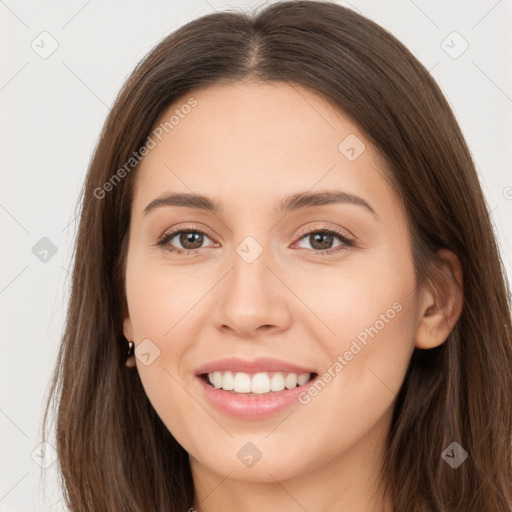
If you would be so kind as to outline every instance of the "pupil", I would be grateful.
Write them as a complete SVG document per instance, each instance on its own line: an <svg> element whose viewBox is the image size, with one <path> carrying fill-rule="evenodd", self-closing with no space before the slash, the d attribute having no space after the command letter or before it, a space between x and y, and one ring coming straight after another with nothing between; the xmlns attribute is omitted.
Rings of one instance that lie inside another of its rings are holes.
<svg viewBox="0 0 512 512"><path fill-rule="evenodd" d="M202 235L200 233L194 232L185 232L187 233L182 233L180 241L184 248L191 249L200 248L201 246L201 239ZM196 246L193 245L195 240L197 242L199 239L199 244ZM188 245L188 244L192 244L192 247Z"/></svg>
<svg viewBox="0 0 512 512"><path fill-rule="evenodd" d="M314 242L312 245L315 249L315 243L323 238L324 238L324 243L319 243L320 247L316 248L319 249L324 249L329 248L329 245L332 244L332 239L333 235L326 233L320 233L313 235Z"/></svg>

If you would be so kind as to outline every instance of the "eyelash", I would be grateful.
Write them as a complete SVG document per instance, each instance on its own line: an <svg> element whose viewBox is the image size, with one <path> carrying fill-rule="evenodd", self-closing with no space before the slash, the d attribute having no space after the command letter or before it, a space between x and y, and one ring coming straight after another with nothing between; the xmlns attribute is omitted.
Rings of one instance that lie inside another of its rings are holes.
<svg viewBox="0 0 512 512"><path fill-rule="evenodd" d="M321 234L334 235L339 238L342 244L334 248L324 250L306 249L317 255L325 256L345 250L349 247L355 246L354 241L338 231L324 227L325 228L315 229L308 231L304 231L300 233L298 241L299 241L309 235L316 234ZM191 250L175 248L171 246L167 246L168 242L177 235L181 233L199 233L209 238L205 232L199 229L191 229L181 229L166 233L160 238L156 245L161 247L170 252L180 255L191 256L197 253L200 249Z"/></svg>

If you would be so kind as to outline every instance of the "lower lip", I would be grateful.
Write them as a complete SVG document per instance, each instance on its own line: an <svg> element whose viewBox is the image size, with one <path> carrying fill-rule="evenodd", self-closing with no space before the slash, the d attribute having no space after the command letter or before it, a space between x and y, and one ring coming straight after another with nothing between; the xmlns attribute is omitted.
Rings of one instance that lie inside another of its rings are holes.
<svg viewBox="0 0 512 512"><path fill-rule="evenodd" d="M279 413L293 405L298 403L298 396L313 384L314 378L305 384L292 389L258 395L237 394L220 389L215 388L206 383L201 377L196 377L200 384L208 400L218 409L222 412L241 419L252 420L262 419Z"/></svg>

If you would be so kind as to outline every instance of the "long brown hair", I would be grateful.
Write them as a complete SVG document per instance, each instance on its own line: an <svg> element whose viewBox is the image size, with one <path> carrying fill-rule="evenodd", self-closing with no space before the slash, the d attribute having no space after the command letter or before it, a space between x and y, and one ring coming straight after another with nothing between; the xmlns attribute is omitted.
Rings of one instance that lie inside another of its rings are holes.
<svg viewBox="0 0 512 512"><path fill-rule="evenodd" d="M391 34L368 19L334 3L318 1L284 1L251 13L221 11L189 22L164 39L137 66L119 94L106 121L89 168L80 199L81 213L72 272L72 288L66 324L43 420L43 440L47 438L48 416L52 403L56 412L56 440L62 487L70 511L127 512L185 511L193 504L194 490L187 453L176 441L151 406L137 373L124 367L127 347L121 325L126 308L124 270L133 186L137 165L125 167L130 158L145 144L157 117L167 106L199 87L242 80L283 81L304 85L326 97L357 124L390 166L392 180L409 218L418 283L433 278L437 248L448 248L460 259L463 275L464 306L460 317L445 343L432 350L415 350L396 401L381 479L392 497L395 512L503 512L512 510L512 350L510 296L488 212L472 158L450 107L436 83L415 57ZM456 470L444 461L441 453L454 441L468 453L468 457ZM119 180L111 178L123 165L126 171Z"/></svg>

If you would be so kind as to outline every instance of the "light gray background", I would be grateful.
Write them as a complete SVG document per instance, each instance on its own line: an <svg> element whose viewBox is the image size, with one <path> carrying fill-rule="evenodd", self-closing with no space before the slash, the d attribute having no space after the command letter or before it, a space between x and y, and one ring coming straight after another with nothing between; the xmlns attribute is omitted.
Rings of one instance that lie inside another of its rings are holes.
<svg viewBox="0 0 512 512"><path fill-rule="evenodd" d="M241 1L227 3L213 0L135 2L83 0L45 2L0 0L0 36L3 49L2 72L0 76L2 181L0 197L1 254L0 293L1 308L0 411L0 512L63 511L57 486L57 462L43 471L38 464L42 407L64 323L67 299L71 249L76 226L73 212L87 166L110 105L134 66L157 42L184 23L203 14L232 7L248 8L261 3ZM511 274L512 218L511 127L512 105L511 68L511 0L430 0L352 0L351 6L394 33L432 73L454 109L476 162L493 217L509 279ZM31 248L45 236L56 246L57 254L37 257ZM52 37L59 46L47 59L39 55L51 49ZM47 500L43 502L41 474L45 472ZM457 58L451 58L463 48L465 39L470 47Z"/></svg>

